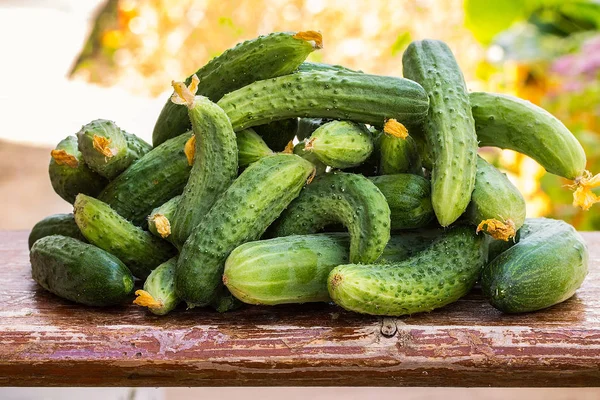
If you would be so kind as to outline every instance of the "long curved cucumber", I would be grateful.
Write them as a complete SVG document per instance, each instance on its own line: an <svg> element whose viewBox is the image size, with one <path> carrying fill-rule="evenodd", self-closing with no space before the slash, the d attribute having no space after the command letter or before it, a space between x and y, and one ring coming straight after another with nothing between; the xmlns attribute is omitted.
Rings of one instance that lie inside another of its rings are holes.
<svg viewBox="0 0 600 400"><path fill-rule="evenodd" d="M149 274L144 283L143 290L136 290L136 298L133 303L140 306L147 307L150 312L157 315L164 315L175 309L181 300L176 296L174 287L175 283L174 279L175 269L177 262L177 258L173 257L157 267Z"/></svg>
<svg viewBox="0 0 600 400"><path fill-rule="evenodd" d="M335 172L315 178L313 182L309 184L283 213L271 233L275 237L316 233L326 226L336 223L342 223L348 230L351 238L350 251L350 260L354 263L370 263L376 260L382 253L390 237L390 208L384 196L373 182L361 175L339 172Z"/></svg>
<svg viewBox="0 0 600 400"><path fill-rule="evenodd" d="M378 136L376 147L379 153L379 174L384 175L405 173L422 174L422 163L413 137L408 134L408 130L402 125L390 119L384 126L384 131Z"/></svg>
<svg viewBox="0 0 600 400"><path fill-rule="evenodd" d="M251 128L250 128L237 132L238 162L240 168L244 168L263 157L274 154L272 149L268 146L261 136L260 136Z"/></svg>
<svg viewBox="0 0 600 400"><path fill-rule="evenodd" d="M158 237L171 241L172 238L171 233L172 233L171 226L175 212L178 206L181 195L174 197L152 211L148 217L148 230L153 234Z"/></svg>
<svg viewBox="0 0 600 400"><path fill-rule="evenodd" d="M336 168L350 168L362 164L371 154L374 148L373 139L371 134L364 125L348 121L331 121L317 128L306 143L305 150L314 153L319 160L324 164Z"/></svg>
<svg viewBox="0 0 600 400"><path fill-rule="evenodd" d="M348 310L373 315L398 316L431 311L456 301L469 292L478 278L487 256L487 245L483 235L477 235L467 227L455 227L436 238L431 245L411 258L398 262L380 265L374 264L370 265L350 264L338 266L331 271L328 278L329 293L334 302Z"/></svg>
<svg viewBox="0 0 600 400"><path fill-rule="evenodd" d="M426 93L420 85L408 79L364 74L350 74L339 72L298 72L293 74L255 82L224 96L217 104L223 108L230 118L235 131L277 120L299 117L305 117L341 119L381 126L387 118L394 118L403 123L416 123L426 118L429 102Z"/></svg>
<svg viewBox="0 0 600 400"><path fill-rule="evenodd" d="M279 153L259 160L248 167L217 201L195 229L182 247L176 270L176 291L179 297L186 301L189 307L208 305L213 300L222 288L221 276L223 271L225 259L234 248L245 242L257 239L299 193L315 167L311 163L296 155Z"/></svg>
<svg viewBox="0 0 600 400"><path fill-rule="evenodd" d="M28 241L29 250L36 241L44 237L52 235L60 235L74 238L86 243L87 241L79 229L75 222L73 214L55 214L47 217L36 223L29 234Z"/></svg>
<svg viewBox="0 0 600 400"><path fill-rule="evenodd" d="M84 243L74 238L57 235L51 235L36 241L30 252L30 260L32 268L32 277L40 286L60 297L89 306L106 306L120 304L131 294L134 286L133 276L123 263L116 257L107 252L92 245Z"/></svg>
<svg viewBox="0 0 600 400"><path fill-rule="evenodd" d="M433 155L432 184L432 204L439 223L445 227L457 220L465 211L470 201L475 182L477 149L478 145L468 92L462 73L451 51L444 42L432 40L424 40L411 43L403 54L403 72L405 77L412 79L421 84L429 95L430 106L427 119L424 124L424 132L428 147Z"/></svg>
<svg viewBox="0 0 600 400"><path fill-rule="evenodd" d="M256 81L275 77L292 73L314 50L322 47L322 40L321 35L315 32L277 32L240 43L213 59L194 74L199 77L201 82L198 94L207 97L213 101L217 101L225 94L245 86ZM154 127L153 136L153 145L157 146L167 140L183 133L190 129L190 122L185 110L172 104L169 99L163 108ZM191 83L191 75L185 83Z"/></svg>
<svg viewBox="0 0 600 400"><path fill-rule="evenodd" d="M98 247L109 252L117 257L130 269L134 276L143 279L147 277L154 268L174 256L175 250L172 245L137 227L118 214L102 201L80 194L74 204L74 212L75 220L79 228L88 241Z"/></svg>

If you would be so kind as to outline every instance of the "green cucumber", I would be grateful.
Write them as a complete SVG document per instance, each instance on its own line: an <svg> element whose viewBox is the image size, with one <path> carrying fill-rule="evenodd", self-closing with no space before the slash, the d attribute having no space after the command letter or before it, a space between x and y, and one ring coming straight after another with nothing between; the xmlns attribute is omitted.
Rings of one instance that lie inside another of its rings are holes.
<svg viewBox="0 0 600 400"><path fill-rule="evenodd" d="M298 72L291 75L255 82L224 96L218 103L225 111L230 118L235 131L277 120L299 117L315 117L350 120L380 126L389 118L394 118L403 123L418 123L426 117L429 103L426 93L420 85L408 79L362 74L350 74L338 72Z"/></svg>
<svg viewBox="0 0 600 400"><path fill-rule="evenodd" d="M325 173L327 168L327 165L320 161L313 152L308 151L305 149L306 145L306 141L301 141L295 145L293 149L293 153L300 156L305 159L311 162L315 167L315 176L319 176Z"/></svg>
<svg viewBox="0 0 600 400"><path fill-rule="evenodd" d="M477 230L486 232L495 239L507 241L515 237L517 230L523 225L526 215L526 204L522 195L506 176L482 158L478 156L475 188L472 194L472 198L466 213L467 220L472 224L478 227Z"/></svg>
<svg viewBox="0 0 600 400"><path fill-rule="evenodd" d="M195 73L200 79L199 93L213 101L217 101L225 94L245 86L255 81L271 78L292 73L306 58L311 53L322 46L321 35L310 31L297 33L281 32L273 33L240 43L213 59ZM167 140L183 133L190 129L190 122L185 110L172 104L169 99L163 108L154 127L153 136L153 145L157 146ZM191 75L186 82L191 82Z"/></svg>
<svg viewBox="0 0 600 400"><path fill-rule="evenodd" d="M74 238L57 235L51 235L36 241L30 252L30 260L32 268L32 277L40 286L56 295L71 301L91 306L105 306L121 304L131 293L134 286L133 276L123 263L116 257L107 252L92 245L84 243Z"/></svg>
<svg viewBox="0 0 600 400"><path fill-rule="evenodd" d="M339 65L333 65L324 63L308 62L302 62L298 67L297 72L333 72L356 73L362 73L362 71L358 71Z"/></svg>
<svg viewBox="0 0 600 400"><path fill-rule="evenodd" d="M315 130L306 144L305 150L314 153L319 160L326 165L341 169L354 167L363 163L371 154L374 148L372 135L364 125L355 123L348 121L333 121L325 124Z"/></svg>
<svg viewBox="0 0 600 400"><path fill-rule="evenodd" d="M474 187L476 170L476 158L478 145L469 97L463 75L451 51L444 42L432 40L424 40L411 43L403 54L403 66L404 76L421 84L429 95L430 106L427 120L424 125L424 132L427 144L433 156L432 183L432 204L439 223L445 227L457 220L464 212L469 204Z"/></svg>
<svg viewBox="0 0 600 400"><path fill-rule="evenodd" d="M142 157L151 150L152 150L152 146L148 143L134 134L131 134L127 132L123 131L124 136L127 143L128 150L132 158L136 161Z"/></svg>
<svg viewBox="0 0 600 400"><path fill-rule="evenodd" d="M237 133L238 163L240 168L244 168L263 157L274 154L273 152L265 142L252 128L248 128Z"/></svg>
<svg viewBox="0 0 600 400"><path fill-rule="evenodd" d="M75 220L82 233L90 243L116 256L130 269L134 276L143 279L147 277L153 269L175 255L175 249L170 244L137 227L118 214L107 205L101 201L85 195L79 194L74 204L74 212Z"/></svg>
<svg viewBox="0 0 600 400"><path fill-rule="evenodd" d="M366 265L354 264L340 265L331 271L328 278L329 293L334 302L348 310L373 315L399 316L421 312L428 312L456 301L468 293L478 278L487 256L487 242L482 235L477 235L467 227L455 227L436 238L431 245L414 256L403 261L379 265Z"/></svg>
<svg viewBox="0 0 600 400"><path fill-rule="evenodd" d="M330 121L322 118L298 118L298 126L296 134L297 140L302 141L310 137L314 131L325 123Z"/></svg>
<svg viewBox="0 0 600 400"><path fill-rule="evenodd" d="M383 194L370 180L361 175L339 172L335 172L318 177L303 190L298 198L287 208L273 228L271 233L275 237L315 233L327 226L337 223L343 224L348 230L351 238L350 253L350 261L356 263L369 263L375 261L382 253L390 237L390 208Z"/></svg>
<svg viewBox="0 0 600 400"><path fill-rule="evenodd" d="M587 247L581 235L571 226L563 221L541 218L526 220L521 230L519 242L492 260L483 270L481 281L483 293L494 307L504 312L515 313L534 311L546 308L564 301L571 297L581 285L587 274L589 257Z"/></svg>
<svg viewBox="0 0 600 400"><path fill-rule="evenodd" d="M271 122L264 125L255 126L254 129L257 134L261 137L270 149L279 152L284 150L290 141L291 141L295 138L298 127L298 118L292 118L290 119L280 120Z"/></svg>
<svg viewBox="0 0 600 400"><path fill-rule="evenodd" d="M379 174L384 175L405 173L422 174L422 166L416 143L412 136L408 136L408 132L404 126L391 120L384 126L391 125L401 127L403 130L384 128L384 132L379 135L376 147L379 153Z"/></svg>
<svg viewBox="0 0 600 400"><path fill-rule="evenodd" d="M106 179L93 171L84 163L81 153L78 149L78 144L76 136L69 136L62 140L51 153L51 158L49 166L49 175L52 186L55 192L66 201L72 204L77 194L82 193L94 196L98 195L108 183Z"/></svg>
<svg viewBox="0 0 600 400"><path fill-rule="evenodd" d="M222 288L221 276L226 258L234 248L246 242L258 239L269 226L299 193L309 176L315 169L311 163L296 155L279 153L272 156L263 158L252 164L241 174L217 201L195 229L182 247L176 270L176 291L179 297L186 301L189 307L208 305Z"/></svg>
<svg viewBox="0 0 600 400"><path fill-rule="evenodd" d="M106 203L122 216L139 226L145 224L151 211L182 192L188 180L191 168L184 150L185 145L192 136L191 132L172 139L156 147L132 165L115 179L98 195L98 199Z"/></svg>
<svg viewBox="0 0 600 400"><path fill-rule="evenodd" d="M409 174L393 174L367 178L373 182L385 197L390 208L391 230L409 229L418 228L426 226L433 220L434 216L433 208L431 202L431 195L430 182L421 176Z"/></svg>
<svg viewBox="0 0 600 400"><path fill-rule="evenodd" d="M193 165L186 185L173 218L172 231L172 240L177 246L181 246L199 222L205 215L217 199L229 186L238 175L238 151L236 137L228 117L223 110L207 98L202 96L197 96L181 82L173 82L175 93L173 101L186 106L192 124L194 148ZM197 84L198 78L194 76L192 85Z"/></svg>
<svg viewBox="0 0 600 400"><path fill-rule="evenodd" d="M83 242L87 242L75 222L73 214L55 214L47 217L36 223L32 229L28 238L28 247L31 248L36 241L44 237L52 235L60 235L74 238Z"/></svg>
<svg viewBox="0 0 600 400"><path fill-rule="evenodd" d="M174 197L152 211L148 217L148 230L156 236L167 240L171 242L171 222L179 203L180 195Z"/></svg>
<svg viewBox="0 0 600 400"><path fill-rule="evenodd" d="M157 315L165 315L174 309L180 303L180 299L176 296L174 288L175 282L174 277L177 258L174 257L155 268L146 279L144 283L143 290L137 290L135 293L137 297L134 301L134 304L147 307L150 312Z"/></svg>

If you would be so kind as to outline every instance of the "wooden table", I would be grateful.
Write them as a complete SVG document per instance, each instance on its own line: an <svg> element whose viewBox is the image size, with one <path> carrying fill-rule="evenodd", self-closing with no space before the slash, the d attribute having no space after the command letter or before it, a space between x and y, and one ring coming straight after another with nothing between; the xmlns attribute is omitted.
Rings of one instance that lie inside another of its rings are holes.
<svg viewBox="0 0 600 400"><path fill-rule="evenodd" d="M590 272L583 286L572 299L548 310L525 315L504 315L492 308L477 291L457 303L432 313L396 319L361 316L328 304L270 307L250 307L222 315L208 310L176 311L165 317L156 317L135 306L105 309L97 309L71 304L41 290L31 279L26 240L28 232L0 232L0 384L8 386L103 386L122 385L126 386L333 385L402 386L600 386L600 233L584 233L590 249Z"/></svg>

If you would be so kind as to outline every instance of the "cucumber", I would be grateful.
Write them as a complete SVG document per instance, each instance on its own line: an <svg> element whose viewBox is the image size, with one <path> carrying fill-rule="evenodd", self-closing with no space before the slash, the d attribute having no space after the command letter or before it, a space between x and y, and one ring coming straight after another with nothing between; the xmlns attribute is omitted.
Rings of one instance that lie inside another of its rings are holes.
<svg viewBox="0 0 600 400"><path fill-rule="evenodd" d="M477 227L477 231L483 231L495 239L507 241L515 237L517 230L523 225L526 215L526 204L522 195L506 176L482 158L478 156L477 165L477 172L475 186L470 204L466 212L466 217L469 222Z"/></svg>
<svg viewBox="0 0 600 400"><path fill-rule="evenodd" d="M261 137L251 128L237 132L238 162L240 168L244 168L263 157L274 154L273 152Z"/></svg>
<svg viewBox="0 0 600 400"><path fill-rule="evenodd" d="M71 301L91 306L106 306L120 304L130 295L134 286L134 282L131 273L119 259L107 252L92 245L84 243L76 239L59 235L51 235L36 241L30 252L30 260L32 268L32 277L40 286L54 294Z"/></svg>
<svg viewBox="0 0 600 400"><path fill-rule="evenodd" d="M36 241L44 237L52 235L60 235L74 238L83 242L87 242L75 222L73 214L55 214L47 217L36 223L32 229L28 238L28 247L31 248Z"/></svg>
<svg viewBox="0 0 600 400"><path fill-rule="evenodd" d="M154 209L150 214L148 218L148 228L151 233L158 237L171 241L171 223L177 207L178 207L181 196L175 196L164 204Z"/></svg>
<svg viewBox="0 0 600 400"><path fill-rule="evenodd" d="M281 213L298 194L315 167L309 162L296 155L279 153L259 160L248 167L217 201L195 229L182 247L176 270L176 291L179 297L186 301L189 307L208 305L222 289L221 277L226 258L234 248L248 241L256 240Z"/></svg>
<svg viewBox="0 0 600 400"><path fill-rule="evenodd" d="M198 94L203 95L213 101L217 101L225 94L245 86L255 81L271 78L292 73L314 50L322 47L322 36L314 31L293 33L287 32L273 33L240 43L213 59L195 73L200 79L201 83ZM153 145L157 146L167 140L183 133L190 129L190 122L185 110L167 101L160 114L154 128L153 135ZM191 83L191 75L185 83Z"/></svg>
<svg viewBox="0 0 600 400"><path fill-rule="evenodd" d="M435 218L431 201L431 195L430 182L421 176L409 174L395 174L393 175L385 175L368 178L381 192L385 197L390 208L391 230L395 230L419 228L426 226Z"/></svg>
<svg viewBox="0 0 600 400"><path fill-rule="evenodd" d="M463 75L451 51L444 42L432 40L424 40L410 43L403 56L403 66L404 76L421 84L428 93L430 104L427 120L424 125L424 132L427 144L433 156L432 183L432 204L439 223L445 227L457 220L464 212L469 204L474 187L476 170L476 158L478 145L469 97Z"/></svg>
<svg viewBox="0 0 600 400"><path fill-rule="evenodd" d="M354 264L340 265L331 271L328 278L328 287L329 293L334 302L348 310L366 314L377 315L399 316L421 312L428 312L456 301L469 292L477 280L487 256L486 240L483 235L477 235L467 227L455 227L435 239L431 245L414 256L403 261L380 265L366 265Z"/></svg>
<svg viewBox="0 0 600 400"><path fill-rule="evenodd" d="M563 221L541 218L526 220L521 230L519 242L491 261L483 270L481 281L483 293L494 307L506 313L517 313L541 310L569 299L581 285L588 272L588 250L583 238L573 227Z"/></svg>
<svg viewBox="0 0 600 400"><path fill-rule="evenodd" d="M421 162L415 141L412 137L408 135L408 130L401 124L394 120L388 120L385 125L383 133L378 136L378 142L376 148L379 148L379 174L385 175L405 173L422 174L422 167Z"/></svg>
<svg viewBox="0 0 600 400"><path fill-rule="evenodd" d="M298 118L292 118L290 119L280 120L271 122L264 125L255 126L254 129L257 134L261 137L269 148L275 151L279 152L284 150L288 143L294 139L298 128Z"/></svg>
<svg viewBox="0 0 600 400"><path fill-rule="evenodd" d="M217 103L229 116L235 131L277 120L299 117L315 117L350 120L380 126L389 118L394 118L403 123L420 122L426 117L429 103L426 93L420 85L407 79L363 74L350 74L338 72L298 72L291 75L255 82L226 95Z"/></svg>
<svg viewBox="0 0 600 400"><path fill-rule="evenodd" d="M326 165L340 169L353 167L361 164L370 156L373 151L373 139L371 134L364 125L355 123L348 121L333 121L325 124L315 130L306 144L305 150L314 153L319 160Z"/></svg>
<svg viewBox="0 0 600 400"><path fill-rule="evenodd" d="M298 126L296 136L299 141L302 141L309 138L315 130L321 126L330 121L322 118L298 118Z"/></svg>
<svg viewBox="0 0 600 400"><path fill-rule="evenodd" d="M152 146L148 143L134 134L131 134L125 131L123 131L124 136L127 143L128 150L132 158L136 161L142 157L151 150L152 150Z"/></svg>
<svg viewBox="0 0 600 400"><path fill-rule="evenodd" d="M327 226L337 223L343 224L348 230L351 238L350 253L350 260L354 263L370 263L376 260L382 253L390 237L390 208L384 196L378 188L364 176L340 172L335 172L318 177L303 190L298 198L286 209L272 230L272 236L277 237L315 233Z"/></svg>
<svg viewBox="0 0 600 400"><path fill-rule="evenodd" d="M362 71L358 71L339 65L333 65L324 63L308 62L302 62L298 67L297 72L333 72L356 73L362 73Z"/></svg>
<svg viewBox="0 0 600 400"><path fill-rule="evenodd" d="M174 257L155 268L146 279L144 283L143 290L137 290L135 293L137 296L133 303L140 306L147 307L150 312L157 315L165 315L174 309L180 303L180 299L175 295L174 284L174 273L178 258Z"/></svg>
<svg viewBox="0 0 600 400"><path fill-rule="evenodd" d="M175 93L172 98L173 102L186 105L194 134L195 149L192 168L189 178L174 214L172 228L172 240L177 246L181 246L199 222L205 215L217 199L229 186L238 175L238 152L236 136L231 126L229 119L222 109L205 97L198 96L181 82L173 82ZM197 86L198 79L195 75L190 86Z"/></svg>
<svg viewBox="0 0 600 400"><path fill-rule="evenodd" d="M306 145L306 141L301 141L295 145L293 149L293 153L300 156L305 159L311 162L315 167L315 176L320 176L326 172L327 166L318 159L314 153L309 151L305 150Z"/></svg>
<svg viewBox="0 0 600 400"><path fill-rule="evenodd" d="M74 204L74 212L75 220L82 233L90 243L118 257L131 271L133 275L144 280L154 268L174 256L175 250L170 244L137 227L119 215L106 204L94 198L81 194L79 194Z"/></svg>
<svg viewBox="0 0 600 400"><path fill-rule="evenodd" d="M223 281L232 294L245 303L270 305L296 303L330 301L327 286L327 278L330 271L338 265L348 263L350 239L346 233L328 233L322 234L290 236L250 242L237 247L229 256L225 264ZM426 246L430 239L418 234L392 236L378 262L393 262L405 259Z"/></svg>
<svg viewBox="0 0 600 400"><path fill-rule="evenodd" d="M66 201L72 204L77 194L82 193L94 196L101 192L108 182L105 178L92 171L84 162L81 153L78 149L77 137L73 136L69 136L62 140L51 153L51 158L49 166L49 175L52 186L55 192Z"/></svg>
<svg viewBox="0 0 600 400"><path fill-rule="evenodd" d="M181 194L187 182L191 169L184 151L185 144L193 136L191 132L172 139L153 149L143 157L133 164L125 171L115 179L98 195L98 199L106 203L122 216L139 226L144 225L147 221L147 217L153 209L161 205L173 197Z"/></svg>

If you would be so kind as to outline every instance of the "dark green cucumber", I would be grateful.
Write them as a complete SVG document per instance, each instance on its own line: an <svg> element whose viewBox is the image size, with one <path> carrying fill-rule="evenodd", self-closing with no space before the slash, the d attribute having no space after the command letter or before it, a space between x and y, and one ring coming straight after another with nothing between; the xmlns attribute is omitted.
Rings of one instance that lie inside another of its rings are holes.
<svg viewBox="0 0 600 400"><path fill-rule="evenodd" d="M348 310L373 315L399 316L421 312L428 312L456 301L468 293L478 278L487 256L486 241L483 234L478 236L468 227L456 227L436 238L431 245L414 256L403 261L379 265L350 264L338 266L331 271L328 278L329 293L334 302Z"/></svg>
<svg viewBox="0 0 600 400"><path fill-rule="evenodd" d="M178 96L177 100L186 105L194 134L195 152L192 169L189 178L174 214L172 228L172 240L177 246L181 246L199 222L205 215L217 199L229 186L238 175L238 151L236 137L228 117L223 110L207 98L202 96L196 96L182 83L174 83L173 85Z"/></svg>
<svg viewBox="0 0 600 400"><path fill-rule="evenodd" d="M175 196L181 194L187 182L191 169L184 151L185 144L192 136L191 132L172 139L153 149L143 157L133 164L125 171L115 179L98 195L98 199L108 204L122 216L139 226L145 224L147 217L153 209L163 204Z"/></svg>
<svg viewBox="0 0 600 400"><path fill-rule="evenodd" d="M420 85L408 79L364 74L350 74L338 72L298 72L291 75L255 82L224 96L217 104L223 108L230 118L235 131L277 120L299 117L315 117L350 120L380 126L389 118L394 118L403 123L416 123L424 119L427 113L429 103L426 93Z"/></svg>
<svg viewBox="0 0 600 400"><path fill-rule="evenodd" d="M398 132L394 129L390 129L386 130L378 136L378 142L376 146L379 152L379 174L384 175L405 173L422 174L422 165L417 146L412 136L409 136L406 129L403 125L397 124L404 129L404 134Z"/></svg>
<svg viewBox="0 0 600 400"><path fill-rule="evenodd" d="M335 172L318 177L303 190L300 195L285 211L272 230L272 235L275 237L315 233L327 226L337 223L343 224L348 230L351 238L350 253L350 261L356 263L370 263L375 261L382 253L390 237L390 208L383 194L370 180L361 175L339 172Z"/></svg>
<svg viewBox="0 0 600 400"><path fill-rule="evenodd" d="M177 258L174 257L155 268L146 279L144 283L143 290L137 290L135 293L137 297L134 301L134 304L147 307L150 312L157 315L165 315L174 309L182 301L176 296L174 288L175 284L174 277Z"/></svg>
<svg viewBox="0 0 600 400"><path fill-rule="evenodd" d="M424 40L411 43L403 55L403 70L404 76L421 84L428 93L430 104L427 120L424 124L424 132L427 144L433 156L432 183L432 204L439 223L445 227L457 220L465 211L470 201L475 182L477 149L478 145L469 97L463 75L451 51L444 42L432 40Z"/></svg>
<svg viewBox="0 0 600 400"><path fill-rule="evenodd" d="M315 130L321 126L330 121L322 118L298 118L298 128L296 134L297 140L302 141L309 138Z"/></svg>
<svg viewBox="0 0 600 400"><path fill-rule="evenodd" d="M181 196L176 196L153 210L148 217L148 230L156 236L171 241L172 238L171 233L171 221L173 221L173 217L178 206Z"/></svg>
<svg viewBox="0 0 600 400"><path fill-rule="evenodd" d="M194 230L182 248L176 271L176 291L179 297L186 301L189 307L208 305L222 288L221 276L226 258L234 248L246 242L258 239L269 226L299 193L314 168L311 163L296 155L279 153L259 160L251 165L241 174L218 200Z"/></svg>
<svg viewBox="0 0 600 400"><path fill-rule="evenodd" d="M74 204L74 212L75 220L82 233L89 242L100 248L109 252L119 258L131 271L138 278L145 279L154 268L175 255L175 249L170 244L137 227L118 214L102 201L80 194Z"/></svg>
<svg viewBox="0 0 600 400"><path fill-rule="evenodd" d="M546 308L564 301L571 297L581 285L588 271L588 251L585 242L579 233L571 226L563 221L540 218L526 220L521 230L519 242L499 255L484 268L481 280L482 290L493 306L504 312L515 313L534 311Z"/></svg>
<svg viewBox="0 0 600 400"><path fill-rule="evenodd" d="M98 195L108 183L106 179L93 171L84 163L81 153L78 149L77 137L73 136L69 136L62 140L51 153L51 158L49 166L49 175L52 186L55 192L66 201L72 204L77 194L82 193L94 196Z"/></svg>
<svg viewBox="0 0 600 400"><path fill-rule="evenodd" d="M367 178L373 182L385 197L390 208L391 226L391 230L420 228L426 226L433 220L434 216L433 208L431 202L431 195L430 182L421 176L409 174L395 174Z"/></svg>
<svg viewBox="0 0 600 400"><path fill-rule="evenodd" d="M131 158L133 158L134 162L142 157L151 150L152 150L152 146L148 143L134 134L131 134L127 132L123 131L124 136L127 143L129 153Z"/></svg>
<svg viewBox="0 0 600 400"><path fill-rule="evenodd" d="M244 168L263 157L274 154L269 146L265 142L251 127L250 129L243 130L237 133L238 163L240 168Z"/></svg>
<svg viewBox="0 0 600 400"><path fill-rule="evenodd" d="M305 159L311 162L315 167L315 176L320 176L326 172L327 166L319 160L313 152L308 151L305 149L306 145L306 141L301 141L294 146L293 153L300 156Z"/></svg>
<svg viewBox="0 0 600 400"><path fill-rule="evenodd" d="M91 306L106 306L120 304L130 295L134 286L133 275L119 259L107 252L92 245L84 243L76 239L58 235L51 235L36 241L30 252L30 260L32 268L32 277L40 286L60 297L79 303Z"/></svg>
<svg viewBox="0 0 600 400"><path fill-rule="evenodd" d="M472 194L472 198L466 213L467 220L472 224L478 227L478 231L484 231L496 239L507 241L515 237L517 230L523 225L526 215L526 204L522 195L506 176L482 158L478 156L475 188Z"/></svg>
<svg viewBox="0 0 600 400"><path fill-rule="evenodd" d="M271 78L292 73L306 58L313 51L322 46L320 35L313 32L312 37L305 32L294 33L284 32L277 32L240 43L213 59L195 73L200 79L199 93L213 101L217 101L225 94L245 86L255 81ZM157 146L167 140L183 133L190 129L190 122L186 111L176 106L169 100L163 108L154 127L153 136L153 145ZM186 82L191 82L191 75Z"/></svg>
<svg viewBox="0 0 600 400"><path fill-rule="evenodd" d="M264 125L255 126L254 129L258 135L262 138L270 149L278 152L283 151L290 141L292 141L296 135L298 127L298 119L296 118L274 121Z"/></svg>
<svg viewBox="0 0 600 400"><path fill-rule="evenodd" d="M74 238L84 242L87 242L75 222L73 214L55 214L47 217L36 223L32 229L28 238L28 246L30 250L36 241L44 237L52 235L60 235Z"/></svg>
<svg viewBox="0 0 600 400"><path fill-rule="evenodd" d="M372 135L364 125L355 123L348 121L332 121L323 125L315 130L306 144L305 150L314 153L319 160L326 165L341 169L354 167L363 163L371 154L374 148Z"/></svg>

